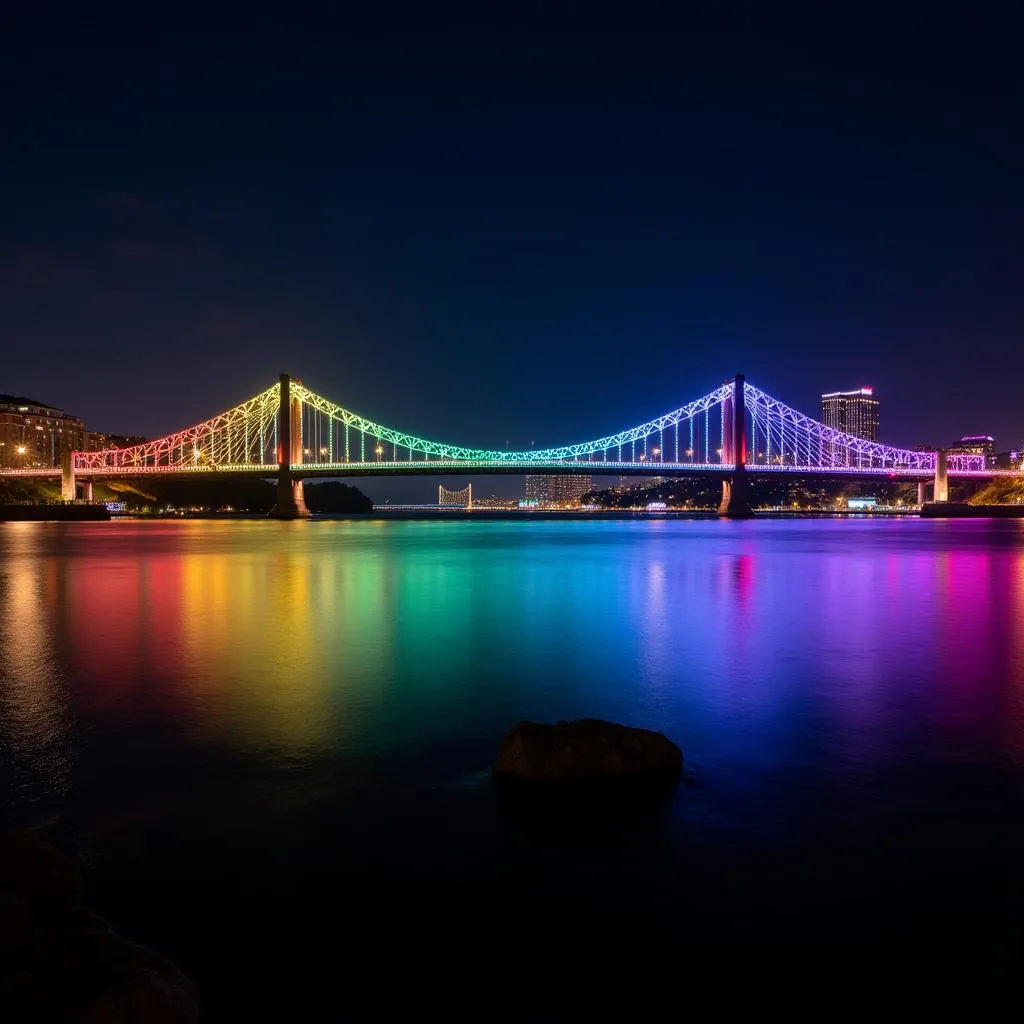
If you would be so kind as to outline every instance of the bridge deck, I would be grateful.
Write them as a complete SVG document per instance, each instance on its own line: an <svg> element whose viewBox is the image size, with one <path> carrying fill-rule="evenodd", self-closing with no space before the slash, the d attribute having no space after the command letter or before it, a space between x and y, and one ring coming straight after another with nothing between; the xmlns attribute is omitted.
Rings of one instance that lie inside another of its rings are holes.
<svg viewBox="0 0 1024 1024"><path fill-rule="evenodd" d="M560 462L425 460L295 464L291 471L296 478L329 478L422 475L445 476L538 474L543 475L569 475L724 478L736 472L733 465L699 463L570 461ZM75 475L78 480L111 480L142 479L155 476L196 476L273 477L279 469L276 465L255 463L232 465L132 466L76 469ZM830 467L752 464L745 467L748 477L776 478L782 476L864 480L888 480L896 482L915 482L934 479L933 470L905 467ZM0 469L0 477L53 479L62 476L59 466L27 469ZM948 473L949 478L987 480L1005 477L1022 477L1021 472L1012 470L957 471L951 468Z"/></svg>

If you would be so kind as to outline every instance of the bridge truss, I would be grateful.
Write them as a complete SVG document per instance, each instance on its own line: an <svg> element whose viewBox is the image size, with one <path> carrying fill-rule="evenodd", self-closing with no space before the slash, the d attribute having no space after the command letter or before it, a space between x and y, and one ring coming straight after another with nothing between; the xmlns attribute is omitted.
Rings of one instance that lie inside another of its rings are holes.
<svg viewBox="0 0 1024 1024"><path fill-rule="evenodd" d="M593 440L543 449L514 450L479 449L427 439L377 423L291 380L293 432L302 440L292 442L291 469L309 474L422 471L652 473L662 469L665 475L735 470L737 454L749 471L769 473L930 475L935 469L935 453L896 448L841 433L795 410L752 385L743 383L746 412L746 449L736 453L732 426L736 381L728 381L694 401L638 426ZM128 448L74 453L74 471L89 476L142 475L155 472L273 471L283 458L278 443L280 384L276 384L247 401L203 423L158 440ZM981 455L949 455L947 468L955 475L992 475Z"/></svg>

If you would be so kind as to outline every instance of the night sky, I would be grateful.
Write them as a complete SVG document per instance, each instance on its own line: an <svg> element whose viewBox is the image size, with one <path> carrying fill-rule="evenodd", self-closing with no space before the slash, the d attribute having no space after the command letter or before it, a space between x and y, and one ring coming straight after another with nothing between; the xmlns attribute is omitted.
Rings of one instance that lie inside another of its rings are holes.
<svg viewBox="0 0 1024 1024"><path fill-rule="evenodd" d="M206 418L267 386L284 369L331 399L399 429L480 447L565 443L619 430L696 398L735 372L816 417L821 390L874 385L881 400L882 438L897 444L948 443L963 433L993 432L1001 450L1023 443L1024 234L1021 27L1009 4L905 7L820 4L793 9L710 4L660 20L581 7L568 17L445 13L445 6L394 7L317 22L288 17L129 14L58 15L44 5L0 16L0 74L3 78L1 391L30 395L81 415L92 429L157 436Z"/></svg>

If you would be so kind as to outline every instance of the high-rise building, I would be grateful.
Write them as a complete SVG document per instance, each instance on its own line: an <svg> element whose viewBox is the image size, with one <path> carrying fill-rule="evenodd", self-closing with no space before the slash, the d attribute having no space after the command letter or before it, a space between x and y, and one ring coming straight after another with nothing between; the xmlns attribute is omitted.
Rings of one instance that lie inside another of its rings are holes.
<svg viewBox="0 0 1024 1024"><path fill-rule="evenodd" d="M525 478L526 498L528 502L536 501L539 508L570 508L579 507L582 496L592 489L592 479L590 475L527 475Z"/></svg>
<svg viewBox="0 0 1024 1024"><path fill-rule="evenodd" d="M821 397L822 423L831 428L858 437L873 441L878 441L879 417L879 402L870 387L863 387L853 391L824 393Z"/></svg>
<svg viewBox="0 0 1024 1024"><path fill-rule="evenodd" d="M0 394L0 466L20 468L60 466L64 451L82 451L86 449L88 436L82 421L60 409L29 398Z"/></svg>

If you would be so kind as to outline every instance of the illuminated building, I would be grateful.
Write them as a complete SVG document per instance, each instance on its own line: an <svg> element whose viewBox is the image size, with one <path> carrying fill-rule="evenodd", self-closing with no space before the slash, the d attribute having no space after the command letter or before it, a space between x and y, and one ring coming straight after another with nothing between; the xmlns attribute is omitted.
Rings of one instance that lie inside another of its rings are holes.
<svg viewBox="0 0 1024 1024"><path fill-rule="evenodd" d="M949 450L953 454L981 454L987 456L993 456L995 452L994 438L989 435L971 435L962 437L958 445Z"/></svg>
<svg viewBox="0 0 1024 1024"><path fill-rule="evenodd" d="M28 468L60 465L63 451L85 451L88 435L82 421L58 408L28 398L0 394L0 467Z"/></svg>
<svg viewBox="0 0 1024 1024"><path fill-rule="evenodd" d="M146 443L147 438L139 436L111 434L99 432L90 432L88 436L88 451L100 451L126 448Z"/></svg>
<svg viewBox="0 0 1024 1024"><path fill-rule="evenodd" d="M528 502L536 501L539 508L572 508L579 507L582 496L592 489L592 479L590 475L527 475L525 478L526 498Z"/></svg>
<svg viewBox="0 0 1024 1024"><path fill-rule="evenodd" d="M996 456L994 438L989 435L968 435L960 438L959 443L947 450L950 455L983 455L985 459L985 464L989 469L996 466Z"/></svg>
<svg viewBox="0 0 1024 1024"><path fill-rule="evenodd" d="M873 396L873 388L863 387L854 391L825 393L821 395L822 421L827 427L858 437L877 442L879 423L879 400Z"/></svg>
<svg viewBox="0 0 1024 1024"><path fill-rule="evenodd" d="M491 495L490 497L474 499L474 508L479 509L510 510L516 508L518 503L515 499Z"/></svg>

